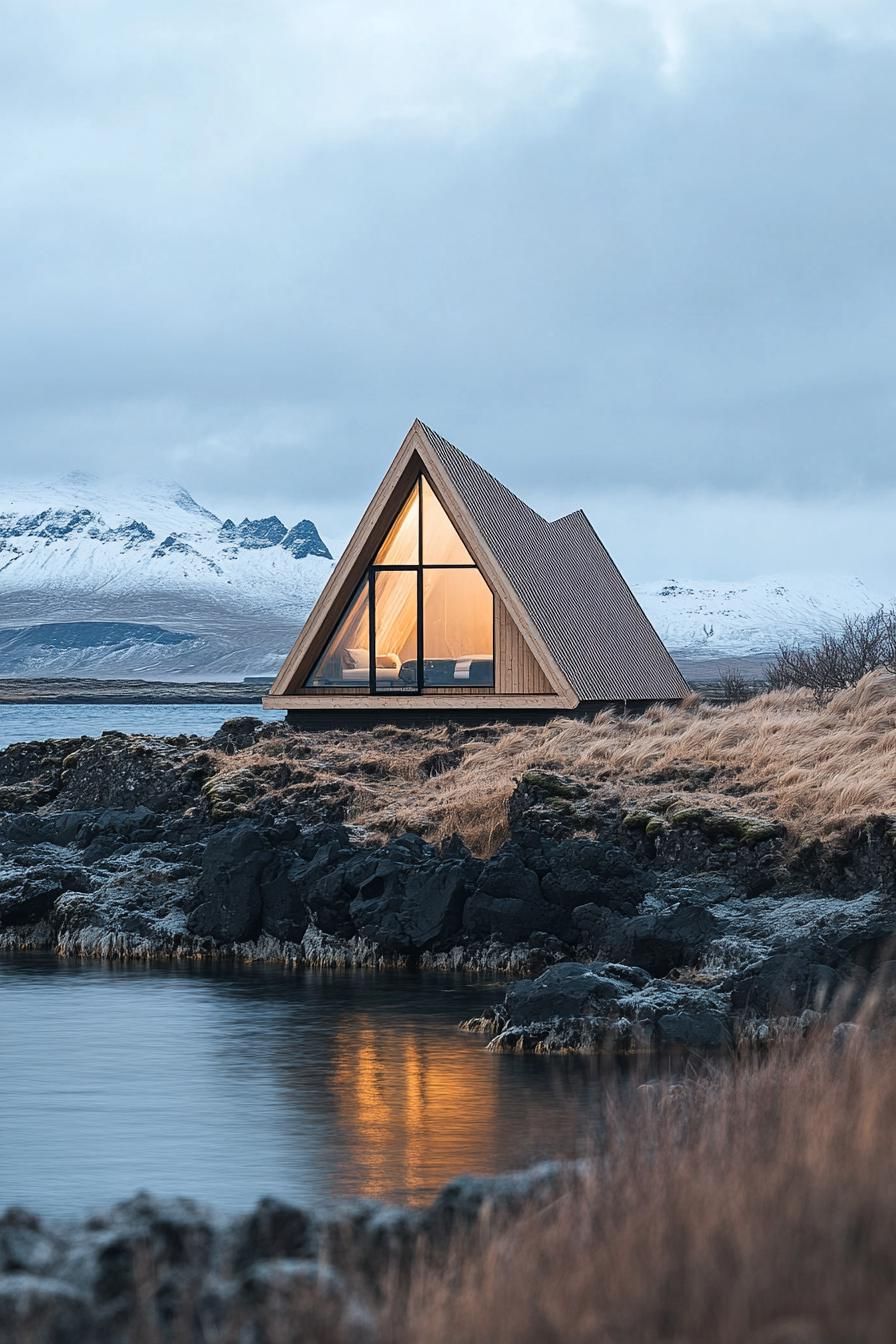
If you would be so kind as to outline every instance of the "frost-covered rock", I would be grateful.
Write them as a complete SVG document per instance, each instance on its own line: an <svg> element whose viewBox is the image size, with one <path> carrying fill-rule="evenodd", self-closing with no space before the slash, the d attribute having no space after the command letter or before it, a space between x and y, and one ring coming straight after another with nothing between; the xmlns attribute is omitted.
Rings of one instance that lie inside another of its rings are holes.
<svg viewBox="0 0 896 1344"><path fill-rule="evenodd" d="M607 1050L618 1053L669 1046L697 1049L717 1049L730 1043L732 1027L730 1005L724 996L710 989L650 977L642 968L602 962L588 964L562 963L549 968L534 980L512 984L502 1005L494 1015L495 1036L490 1047L496 1050Z"/></svg>
<svg viewBox="0 0 896 1344"><path fill-rule="evenodd" d="M160 1199L144 1193L81 1220L56 1223L17 1209L0 1216L0 1344L130 1344L135 1339L176 1339L191 1344L221 1344L238 1338L246 1344L277 1344L285 1321L304 1338L356 1344L378 1339L376 1308L385 1288L408 1269L413 1252L422 1247L430 1264L449 1253L455 1232L469 1234L480 1220L507 1222L536 1213L583 1175L583 1164L558 1162L494 1177L461 1177L447 1185L428 1208L409 1209L362 1199L315 1212L279 1200L265 1199L246 1215L226 1219L190 1199Z"/></svg>

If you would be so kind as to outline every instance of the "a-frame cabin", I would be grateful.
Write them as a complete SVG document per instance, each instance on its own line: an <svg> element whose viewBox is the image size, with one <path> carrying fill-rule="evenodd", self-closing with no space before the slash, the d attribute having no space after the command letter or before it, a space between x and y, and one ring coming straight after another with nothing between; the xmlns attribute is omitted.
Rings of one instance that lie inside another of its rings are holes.
<svg viewBox="0 0 896 1344"><path fill-rule="evenodd" d="M314 727L442 717L457 720L544 720L558 714L589 712L616 703L634 708L650 702L679 700L689 692L683 677L581 510L549 523L465 455L418 420L411 428L305 624L263 704L268 708L289 710L289 720Z"/></svg>

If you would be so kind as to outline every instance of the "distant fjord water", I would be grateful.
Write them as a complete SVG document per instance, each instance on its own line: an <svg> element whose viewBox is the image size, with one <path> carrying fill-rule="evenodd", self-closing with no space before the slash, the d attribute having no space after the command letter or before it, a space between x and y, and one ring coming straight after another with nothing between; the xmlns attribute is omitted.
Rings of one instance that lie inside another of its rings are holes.
<svg viewBox="0 0 896 1344"><path fill-rule="evenodd" d="M265 711L257 701L240 703L134 704L104 703L0 704L0 749L17 742L72 738L83 736L98 737L105 731L172 736L183 734L210 736L227 720L238 716L251 715L272 722L282 719L282 713Z"/></svg>

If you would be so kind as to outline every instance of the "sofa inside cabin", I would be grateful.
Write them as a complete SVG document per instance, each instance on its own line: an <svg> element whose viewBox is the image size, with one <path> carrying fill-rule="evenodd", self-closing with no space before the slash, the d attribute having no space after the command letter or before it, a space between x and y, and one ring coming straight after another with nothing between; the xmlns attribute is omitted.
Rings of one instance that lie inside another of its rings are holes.
<svg viewBox="0 0 896 1344"><path fill-rule="evenodd" d="M492 656L486 653L467 653L457 657L423 658L423 681L425 686L451 687L492 686L494 678L494 664ZM418 686L418 664L416 659L402 659L398 653L378 652L375 657L377 690L416 690ZM331 669L331 685L370 686L369 650L362 648L347 648L342 651L340 666Z"/></svg>

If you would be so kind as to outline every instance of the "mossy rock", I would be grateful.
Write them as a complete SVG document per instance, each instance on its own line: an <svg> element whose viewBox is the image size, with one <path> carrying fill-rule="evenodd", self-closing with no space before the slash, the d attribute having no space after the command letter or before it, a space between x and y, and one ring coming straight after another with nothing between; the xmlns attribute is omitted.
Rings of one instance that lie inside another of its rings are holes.
<svg viewBox="0 0 896 1344"><path fill-rule="evenodd" d="M249 770L239 770L214 775L202 785L201 792L208 805L211 816L214 820L225 820L233 816L239 808L247 803L257 795L259 782L255 774Z"/></svg>
<svg viewBox="0 0 896 1344"><path fill-rule="evenodd" d="M741 828L740 837L745 843L752 844L783 838L786 829L780 824L759 818L740 818Z"/></svg>
<svg viewBox="0 0 896 1344"><path fill-rule="evenodd" d="M559 799L569 801L581 799L586 793L584 787L572 781L550 773L537 770L529 770L522 777L520 781L521 785L538 791L549 799Z"/></svg>
<svg viewBox="0 0 896 1344"><path fill-rule="evenodd" d="M692 827L715 839L732 841L739 844L752 845L783 837L785 828L778 823L761 818L740 815L736 813L717 811L702 806L686 806L672 809L667 813L666 820L671 827Z"/></svg>
<svg viewBox="0 0 896 1344"><path fill-rule="evenodd" d="M710 823L714 815L718 821L724 814L713 814L708 807L696 805L682 805L671 808L666 814L668 822L673 826L695 826L704 830Z"/></svg>
<svg viewBox="0 0 896 1344"><path fill-rule="evenodd" d="M635 808L624 813L622 819L622 826L627 829L647 831L648 827L655 822L659 822L662 826L662 820L654 811L644 808Z"/></svg>
<svg viewBox="0 0 896 1344"><path fill-rule="evenodd" d="M649 809L658 813L665 813L674 808L686 806L679 794L669 794L650 799Z"/></svg>

